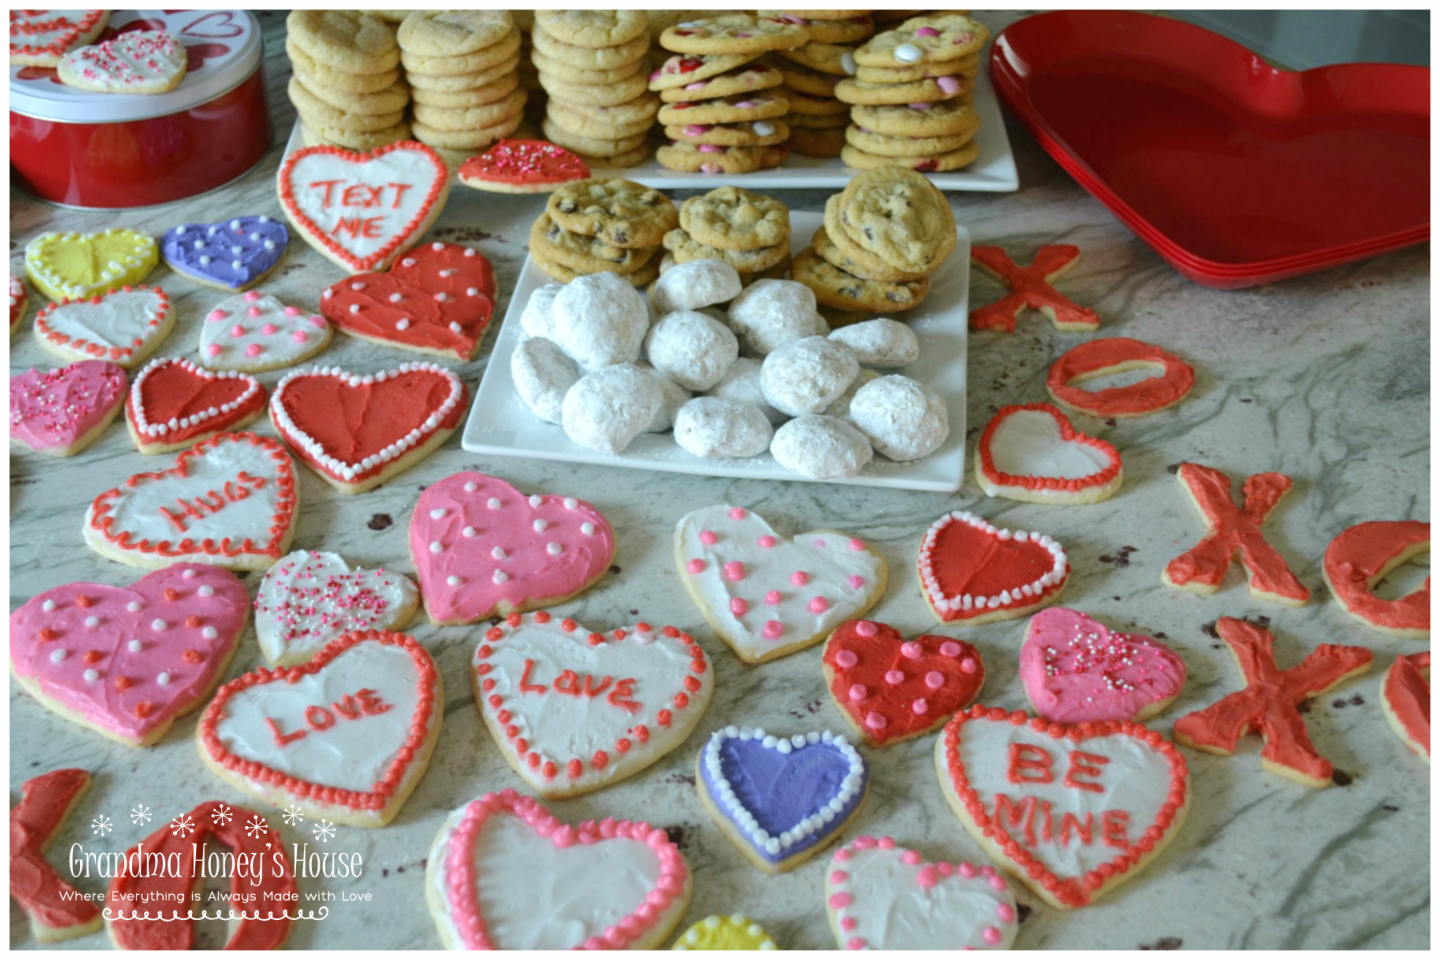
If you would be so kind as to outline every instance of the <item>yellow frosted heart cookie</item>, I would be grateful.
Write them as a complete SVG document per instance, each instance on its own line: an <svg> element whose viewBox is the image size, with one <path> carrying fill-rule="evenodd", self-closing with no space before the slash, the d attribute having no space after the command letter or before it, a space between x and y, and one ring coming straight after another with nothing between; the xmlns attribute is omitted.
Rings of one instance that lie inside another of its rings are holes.
<svg viewBox="0 0 1440 960"><path fill-rule="evenodd" d="M758 923L741 914L734 914L727 917L712 915L694 924L673 946L672 950L776 950L776 944Z"/></svg>
<svg viewBox="0 0 1440 960"><path fill-rule="evenodd" d="M115 228L96 233L46 233L27 244L25 259L27 275L36 288L52 300L84 299L142 283L158 263L158 246L151 236L128 229Z"/></svg>

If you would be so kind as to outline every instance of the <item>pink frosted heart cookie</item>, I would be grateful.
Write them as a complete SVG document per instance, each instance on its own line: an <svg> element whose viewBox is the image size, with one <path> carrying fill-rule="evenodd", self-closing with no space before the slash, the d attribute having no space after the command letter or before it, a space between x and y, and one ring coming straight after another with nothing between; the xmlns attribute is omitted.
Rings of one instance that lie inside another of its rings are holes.
<svg viewBox="0 0 1440 960"><path fill-rule="evenodd" d="M644 949L658 949L676 928L690 901L693 881L686 860L664 831L641 821L607 819L571 825L558 820L536 801L508 789L498 793L488 793L450 813L434 841L427 861L426 898L445 946L450 949Z"/></svg>
<svg viewBox="0 0 1440 960"><path fill-rule="evenodd" d="M1040 403L1003 407L984 430L979 441L975 465L977 482L988 496L1040 503L1077 504L1100 502L1116 493L1124 480L1120 454L1113 445L1076 431L1066 415L1053 405Z"/></svg>
<svg viewBox="0 0 1440 960"><path fill-rule="evenodd" d="M100 435L124 405L126 394L126 375L118 365L101 360L84 360L63 368L41 372L33 369L12 377L10 383L10 435L12 447L23 448L54 456L67 457L80 452Z"/></svg>
<svg viewBox="0 0 1440 960"><path fill-rule="evenodd" d="M609 570L617 546L612 525L593 505L572 497L546 494L526 495L501 479L467 471L428 486L417 502L410 523L410 547L429 618L437 625L461 624L560 603L591 587Z"/></svg>
<svg viewBox="0 0 1440 960"><path fill-rule="evenodd" d="M247 433L217 435L178 455L175 467L159 472L135 474L120 485L97 496L87 512L83 529L86 543L99 554L123 563L156 569L181 561L213 564L231 569L266 569L286 553L298 514L298 493L291 461L277 441Z"/></svg>
<svg viewBox="0 0 1440 960"><path fill-rule="evenodd" d="M439 735L443 713L443 694L440 677L429 654L411 636L381 631L357 631L333 641L305 665L284 669L257 669L222 686L206 710L196 731L201 757L212 771L236 788L275 805L295 804L313 816L358 826L382 826L393 819L423 775Z"/></svg>
<svg viewBox="0 0 1440 960"><path fill-rule="evenodd" d="M992 866L979 867L967 862L926 862L918 852L900 847L890 837L861 836L833 854L824 889L830 926L841 949L908 950L1009 949L1018 931L1017 904L1006 882Z"/></svg>
<svg viewBox="0 0 1440 960"><path fill-rule="evenodd" d="M403 252L416 244L441 212L449 193L450 175L444 160L429 147L414 141L403 141L362 154L327 145L301 149L288 156L278 175L279 203L303 238L325 256L354 274L385 269Z"/></svg>
<svg viewBox="0 0 1440 960"><path fill-rule="evenodd" d="M272 296L253 290L223 299L206 316L200 327L199 361L209 369L260 372L292 366L318 354L328 346L332 338L332 328L324 317L285 304Z"/></svg>
<svg viewBox="0 0 1440 960"><path fill-rule="evenodd" d="M965 829L994 860L1052 906L1063 910L1088 905L1147 866L1170 842L1183 823L1190 797L1186 760L1172 743L1142 725L1129 722L1100 722L1066 725L1032 718L1023 712L976 706L955 716L936 742L935 761L944 794Z"/></svg>
<svg viewBox="0 0 1440 960"><path fill-rule="evenodd" d="M846 621L860 616L883 596L887 582L887 561L858 538L835 531L812 531L789 539L780 537L761 516L740 506L716 505L694 511L679 520L674 537L675 558L682 582L714 631L746 662L762 662L789 654L823 639Z"/></svg>
<svg viewBox="0 0 1440 960"><path fill-rule="evenodd" d="M10 662L13 674L26 692L63 717L125 744L145 747L161 739L175 719L198 707L209 695L225 671L249 615L249 598L243 585L233 574L207 565L179 563L147 575L128 588L77 582L40 593L11 614Z"/></svg>
<svg viewBox="0 0 1440 960"><path fill-rule="evenodd" d="M173 329L175 317L169 298L160 287L125 286L111 292L99 294L87 300L64 300L48 305L36 315L34 326L35 338L45 350L66 360L105 359L125 368L133 368L145 360Z"/></svg>
<svg viewBox="0 0 1440 960"><path fill-rule="evenodd" d="M1127 720L1141 722L1163 711L1179 695L1187 676L1185 662L1171 648L1150 637L1112 632L1104 624L1072 609L1053 607L1035 614L1028 623L1026 638L1020 652L1019 670L1029 701L1039 716L1057 723Z"/></svg>
<svg viewBox="0 0 1440 960"><path fill-rule="evenodd" d="M713 691L713 672L705 653L692 637L673 627L654 628L644 622L603 634L589 630L573 620L538 611L528 614L513 613L485 633L472 658L472 686L483 719L512 768L538 792L555 799L597 790L637 773L682 743L704 713Z"/></svg>

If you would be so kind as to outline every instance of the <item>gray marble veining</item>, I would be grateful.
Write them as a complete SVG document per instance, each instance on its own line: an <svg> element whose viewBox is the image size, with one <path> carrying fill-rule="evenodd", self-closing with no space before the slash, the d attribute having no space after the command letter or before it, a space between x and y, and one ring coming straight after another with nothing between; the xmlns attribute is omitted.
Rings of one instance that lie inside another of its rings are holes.
<svg viewBox="0 0 1440 960"><path fill-rule="evenodd" d="M1126 482L1117 497L1096 506L1056 508L986 499L969 477L958 496L788 483L710 479L468 455L454 438L423 464L373 492L345 499L301 467L304 511L294 543L412 572L404 531L420 488L463 468L492 472L528 491L578 494L601 506L620 534L613 573L562 610L597 629L643 618L695 631L717 667L717 698L691 740L656 766L610 790L551 805L562 819L628 816L670 828L695 870L695 895L684 925L712 913L748 912L786 948L832 947L823 915L821 861L774 879L759 875L708 821L695 796L691 766L706 732L732 722L789 733L844 724L822 685L818 647L761 667L745 667L711 634L679 585L669 546L674 521L696 505L726 501L755 508L786 534L835 525L874 543L891 563L891 588L872 615L905 631L959 635L980 647L990 675L982 701L1015 709L1026 705L1014 663L1024 623L936 629L911 573L923 530L945 510L969 508L1000 524L1048 532L1065 544L1076 572L1063 600L1117 628L1161 634L1187 658L1192 680L1157 728L1240 687L1239 669L1206 627L1221 616L1269 616L1281 667L1295 664L1319 642L1364 644L1376 651L1376 670L1315 700L1307 716L1314 742L1350 782L1315 792L1262 771L1254 736L1230 759L1188 751L1195 801L1178 839L1138 880L1084 911L1053 911L1021 888L1028 911L1016 946L1092 949L1150 947L1422 948L1430 942L1429 770L1391 735L1379 709L1378 676L1394 655L1428 646L1369 632L1340 612L1323 587L1319 561L1331 537L1361 519L1429 518L1429 251L1425 246L1265 288L1223 293L1186 282L1063 174L1016 125L1011 128L1024 189L1013 195L955 195L953 209L977 242L1003 245L1024 262L1042 243L1077 243L1085 260L1059 287L1105 319L1100 334L1154 341L1196 364L1197 388L1177 409L1133 422L1078 421L1123 450ZM360 881L302 881L302 888L372 894L370 903L332 904L328 920L297 924L292 947L439 947L422 895L424 856L446 812L486 790L520 786L482 727L465 680L476 629L432 627L421 619L411 630L435 654L449 697L439 747L428 773L394 824L376 832L344 827L328 846L364 855ZM156 827L131 824L128 811L144 803L165 819L211 798L259 808L290 842L319 841L209 775L196 754L192 716L144 752L117 746L51 715L11 684L10 779L12 803L25 779L64 765L94 770L97 782L53 847L53 861L78 842L88 851L124 851ZM1217 596L1202 598L1161 586L1162 566L1200 538L1203 525L1167 468L1188 459L1216 466L1235 477L1279 469L1297 482L1265 528L1315 597L1299 611L1251 600L1235 570ZM86 550L78 528L89 500L130 473L165 466L169 457L140 457L118 424L82 456L63 461L11 455L11 609L39 591L74 579L124 584L138 573ZM243 182L196 201L120 215L59 211L11 190L11 270L20 271L24 243L46 229L95 229L118 222L158 234L179 221L278 211L272 179L293 114L284 94L283 18L266 13L267 60L278 147ZM937 859L982 856L949 811L936 784L929 738L867 753L875 788L853 832L889 834ZM1042 318L1027 315L1014 335L974 334L971 345L970 442L1002 404L1043 400L1048 363L1086 336L1056 332ZM539 200L497 198L458 188L433 234L477 247L495 263L503 310ZM297 240L266 291L309 305L341 272ZM192 353L201 316L221 295L161 270L153 276L174 296L181 319L162 353ZM339 336L322 360L366 372L410 358ZM29 320L11 345L11 371L54 364L29 337ZM247 632L231 677L260 663L252 632ZM821 210L824 192L786 192L794 209ZM11 946L36 945L12 902ZM976 272L974 303L999 296L1000 286ZM87 823L103 813L118 825L113 834L93 837ZM458 371L477 384L489 352ZM103 949L99 933L68 945ZM1014 16L986 15L997 29Z"/></svg>

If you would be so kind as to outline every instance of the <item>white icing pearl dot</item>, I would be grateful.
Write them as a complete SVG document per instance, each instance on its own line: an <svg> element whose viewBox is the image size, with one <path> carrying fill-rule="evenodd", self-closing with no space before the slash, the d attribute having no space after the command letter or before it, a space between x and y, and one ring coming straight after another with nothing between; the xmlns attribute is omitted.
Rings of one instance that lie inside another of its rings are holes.
<svg viewBox="0 0 1440 960"><path fill-rule="evenodd" d="M158 618L152 621L152 629L159 631L163 631L169 628L165 620Z"/></svg>
<svg viewBox="0 0 1440 960"><path fill-rule="evenodd" d="M501 501L498 498L492 497L487 500L487 505L489 509L496 510L500 509L501 505Z"/></svg>
<svg viewBox="0 0 1440 960"><path fill-rule="evenodd" d="M85 626L92 628L98 627L100 623L98 616L87 616L84 622Z"/></svg>
<svg viewBox="0 0 1440 960"><path fill-rule="evenodd" d="M99 677L99 673L94 669L87 669L83 675L85 680L92 682L96 681Z"/></svg>
<svg viewBox="0 0 1440 960"><path fill-rule="evenodd" d="M563 548L561 544L557 542L551 542L547 544L547 552L552 555L557 555L561 553Z"/></svg>
<svg viewBox="0 0 1440 960"><path fill-rule="evenodd" d="M167 686L171 679L171 675L167 672L162 672L157 675L156 682L161 686Z"/></svg>
<svg viewBox="0 0 1440 960"><path fill-rule="evenodd" d="M463 583L463 579L456 575L451 575L447 577L447 584L451 586L457 586Z"/></svg>
<svg viewBox="0 0 1440 960"><path fill-rule="evenodd" d="M533 494L527 499L531 507L538 508L543 504L543 498L537 494Z"/></svg>
<svg viewBox="0 0 1440 960"><path fill-rule="evenodd" d="M508 574L501 570L495 570L492 580L498 584L507 582L509 578Z"/></svg>
<svg viewBox="0 0 1440 960"><path fill-rule="evenodd" d="M64 649L55 649L50 655L51 662L59 663L65 659L69 653Z"/></svg>
<svg viewBox="0 0 1440 960"><path fill-rule="evenodd" d="M533 523L533 527L536 532L542 532L546 529L548 525L546 521L542 519L536 519Z"/></svg>
<svg viewBox="0 0 1440 960"><path fill-rule="evenodd" d="M446 516L447 510L441 508L431 509L429 514L431 519L439 520Z"/></svg>
<svg viewBox="0 0 1440 960"><path fill-rule="evenodd" d="M505 550L499 546L495 546L491 552L492 557L497 560L505 559L507 555Z"/></svg>
<svg viewBox="0 0 1440 960"><path fill-rule="evenodd" d="M131 639L127 645L128 649L132 652L141 652L143 645L138 639Z"/></svg>
<svg viewBox="0 0 1440 960"><path fill-rule="evenodd" d="M197 574L195 570L188 567L187 569L183 570L181 575L183 579L189 580L190 579L194 579Z"/></svg>
<svg viewBox="0 0 1440 960"><path fill-rule="evenodd" d="M217 629L211 626L207 626L201 630L202 637L212 640L218 638L218 633Z"/></svg>
<svg viewBox="0 0 1440 960"><path fill-rule="evenodd" d="M576 509L578 505L578 500L573 497L567 497L563 499L563 504L566 509Z"/></svg>
<svg viewBox="0 0 1440 960"><path fill-rule="evenodd" d="M466 526L462 531L462 535L467 538L472 538L478 535L478 531L472 526Z"/></svg>
<svg viewBox="0 0 1440 960"><path fill-rule="evenodd" d="M138 601L130 601L127 605L127 610L133 612L137 612L143 608L143 604Z"/></svg>
<svg viewBox="0 0 1440 960"><path fill-rule="evenodd" d="M478 484L473 481L468 481L463 484L463 489L467 492L474 493L478 488Z"/></svg>
<svg viewBox="0 0 1440 960"><path fill-rule="evenodd" d="M582 532L587 535L593 535L595 531L594 523L588 522L582 523L581 528Z"/></svg>
<svg viewBox="0 0 1440 960"><path fill-rule="evenodd" d="M53 612L56 607L55 601L47 599L42 604L42 610L46 612Z"/></svg>
<svg viewBox="0 0 1440 960"><path fill-rule="evenodd" d="M432 553L440 553L443 549L443 545L438 541L434 541L430 543L429 548Z"/></svg>
<svg viewBox="0 0 1440 960"><path fill-rule="evenodd" d="M214 588L209 585L202 585L197 592L199 596L206 597L211 597L214 593Z"/></svg>

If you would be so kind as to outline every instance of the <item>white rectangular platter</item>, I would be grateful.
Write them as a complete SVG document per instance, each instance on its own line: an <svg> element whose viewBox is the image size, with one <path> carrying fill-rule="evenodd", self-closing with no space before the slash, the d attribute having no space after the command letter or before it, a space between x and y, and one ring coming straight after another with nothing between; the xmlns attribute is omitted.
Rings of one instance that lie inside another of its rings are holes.
<svg viewBox="0 0 1440 960"><path fill-rule="evenodd" d="M474 453L531 458L720 477L814 482L783 469L768 453L746 459L710 459L695 457L677 446L670 433L641 435L618 455L599 453L572 443L560 426L540 420L518 399L511 374L510 357L524 336L519 318L533 291L551 280L528 256L523 266L461 438L463 448ZM964 476L966 414L969 236L959 227L957 247L932 282L931 293L920 307L894 316L909 323L921 342L919 361L898 371L932 387L947 400L950 434L943 446L928 458L908 463L895 463L878 455L856 477L831 483L943 492L957 492ZM818 213L792 212L792 246L797 252L805 248L824 218Z"/></svg>

